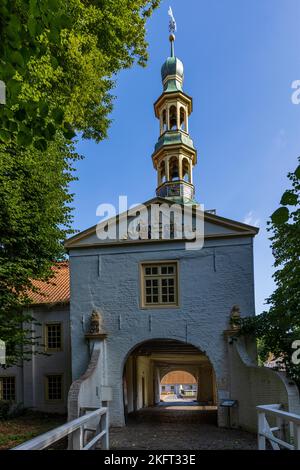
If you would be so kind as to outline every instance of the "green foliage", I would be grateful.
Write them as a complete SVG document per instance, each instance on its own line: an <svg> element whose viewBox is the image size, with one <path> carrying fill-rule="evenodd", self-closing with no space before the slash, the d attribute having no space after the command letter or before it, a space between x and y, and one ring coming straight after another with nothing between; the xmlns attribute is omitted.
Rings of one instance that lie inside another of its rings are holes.
<svg viewBox="0 0 300 470"><path fill-rule="evenodd" d="M119 70L130 67L136 62L143 66L147 60L147 44L145 40L145 23L160 0L50 0L0 0L0 79L6 83L7 103L0 108L0 338L6 342L8 357L8 365L17 364L20 358L30 358L30 345L38 343L39 339L35 337L35 320L23 309L29 305L28 292L32 288L31 279L47 280L52 275L51 264L64 256L63 243L66 236L71 233L71 197L68 188L73 178L72 161L79 159L71 142L77 131L85 138L91 138L99 141L106 137L113 100L111 92L115 84L115 76Z"/></svg>
<svg viewBox="0 0 300 470"><path fill-rule="evenodd" d="M7 366L17 361L20 356L25 357L30 354L30 344L36 344L39 339L35 337L34 330L35 322L29 313L25 313L23 309L29 304L28 291L32 288L31 279L47 279L52 275L51 266L54 260L60 260L64 255L63 242L67 234L72 232L71 227L72 218L70 204L73 196L68 193L68 186L72 178L72 162L79 157L75 152L72 144L67 144L63 135L57 134L56 139L50 143L45 151L41 152L32 147L25 149L0 144L0 231L1 235L0 256L0 338L7 343ZM31 327L21 327L22 323L29 326L32 321Z"/></svg>
<svg viewBox="0 0 300 470"><path fill-rule="evenodd" d="M145 65L147 58L147 44L145 40L145 23L147 18L159 4L158 0L59 0L2 0L0 4L0 77L7 85L7 106L0 108L1 133L0 138L4 143L17 142L21 146L29 146L33 140L35 148L43 152L49 142L54 139L56 130L63 131L67 139L72 139L75 130L82 132L83 137L92 138L98 141L106 137L113 100L111 90L114 86L114 76L120 69L131 67L136 60L140 65Z"/></svg>
<svg viewBox="0 0 300 470"><path fill-rule="evenodd" d="M242 320L242 327L241 332L245 334L255 334L260 341L261 350L262 354L272 353L281 363L291 377L300 385L300 365L294 364L291 357L295 351L292 346L293 342L300 339L300 217L300 165L294 172L287 175L293 187L284 193L281 199L282 206L272 214L268 229L271 233L272 250L275 260L274 265L277 269L274 275L276 286L274 293L267 300L270 308L257 317Z"/></svg>
<svg viewBox="0 0 300 470"><path fill-rule="evenodd" d="M258 360L258 364L261 366L263 366L268 359L270 355L270 353L266 348L266 346L263 338L258 338L257 341L257 346Z"/></svg>

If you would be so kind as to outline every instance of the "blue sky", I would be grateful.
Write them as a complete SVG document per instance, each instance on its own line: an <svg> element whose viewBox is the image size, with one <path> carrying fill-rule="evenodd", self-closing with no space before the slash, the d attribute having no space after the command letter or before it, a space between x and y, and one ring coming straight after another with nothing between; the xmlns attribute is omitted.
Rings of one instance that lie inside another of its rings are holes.
<svg viewBox="0 0 300 470"><path fill-rule="evenodd" d="M171 4L177 23L175 53L183 61L185 69L184 90L194 99L194 110L189 122L191 135L198 151L198 164L194 170L194 179L197 199L208 209L216 209L219 215L259 226L261 231L255 240L255 281L257 314L263 310L264 299L273 291L273 259L266 229L266 222L271 213L277 208L281 195L288 185L286 174L295 168L300 150L300 107L291 102L291 83L300 78L300 1L295 0L166 0L147 23L147 36L150 58L146 69L136 66L119 74L114 92L116 96L109 138L99 144L89 141L78 141L77 150L86 157L76 165L79 181L72 183L71 191L75 193L74 228L81 230L97 223L96 206L102 202L117 204L119 195L127 195L129 204L146 201L155 195L156 175L151 163L151 155L158 136L159 126L153 111L153 103L162 91L160 68L169 53L167 9Z"/></svg>

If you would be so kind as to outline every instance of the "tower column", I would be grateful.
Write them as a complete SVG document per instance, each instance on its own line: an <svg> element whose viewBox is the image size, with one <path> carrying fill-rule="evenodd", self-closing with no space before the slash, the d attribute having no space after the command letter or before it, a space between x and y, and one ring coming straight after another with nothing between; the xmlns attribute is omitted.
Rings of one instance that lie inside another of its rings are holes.
<svg viewBox="0 0 300 470"><path fill-rule="evenodd" d="M182 180L183 178L183 173L182 162L183 158L182 155L179 155L178 160L178 165L179 175L179 179Z"/></svg>
<svg viewBox="0 0 300 470"><path fill-rule="evenodd" d="M166 180L169 181L170 181L170 174L169 163L170 157L167 157L167 159L165 161L166 176Z"/></svg>
<svg viewBox="0 0 300 470"><path fill-rule="evenodd" d="M161 183L161 171L159 167L157 170L157 186L159 187Z"/></svg>
<svg viewBox="0 0 300 470"><path fill-rule="evenodd" d="M160 116L160 136L163 132L163 111L161 111Z"/></svg>
<svg viewBox="0 0 300 470"><path fill-rule="evenodd" d="M192 185L193 184L193 180L192 165L192 161L189 161L189 181Z"/></svg>
<svg viewBox="0 0 300 470"><path fill-rule="evenodd" d="M180 129L180 106L178 102L177 105L177 129Z"/></svg>
<svg viewBox="0 0 300 470"><path fill-rule="evenodd" d="M166 116L167 124L166 122L166 127L167 131L170 130L170 107L171 106L167 105Z"/></svg>

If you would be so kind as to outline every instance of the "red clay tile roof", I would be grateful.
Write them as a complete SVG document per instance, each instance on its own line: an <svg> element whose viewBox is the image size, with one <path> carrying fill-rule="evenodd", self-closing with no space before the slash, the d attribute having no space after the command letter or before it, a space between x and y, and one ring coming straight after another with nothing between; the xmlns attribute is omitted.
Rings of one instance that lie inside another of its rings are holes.
<svg viewBox="0 0 300 470"><path fill-rule="evenodd" d="M33 292L29 295L31 299L34 304L42 304L65 303L69 303L70 299L70 290L69 267L69 263L66 261L55 264L52 268L56 275L47 282L36 280L32 282L34 286L41 290L38 292Z"/></svg>
<svg viewBox="0 0 300 470"><path fill-rule="evenodd" d="M183 371L174 371L167 373L163 378L161 382L163 384L192 384L196 383L196 381L195 377L191 374L187 372Z"/></svg>

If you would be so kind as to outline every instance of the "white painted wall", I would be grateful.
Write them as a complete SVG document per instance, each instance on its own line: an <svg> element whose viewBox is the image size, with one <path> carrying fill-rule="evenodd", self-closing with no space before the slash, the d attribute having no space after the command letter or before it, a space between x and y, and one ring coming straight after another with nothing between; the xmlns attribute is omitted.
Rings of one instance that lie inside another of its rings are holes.
<svg viewBox="0 0 300 470"><path fill-rule="evenodd" d="M30 314L41 324L35 327L36 335L40 337L40 342L44 343L44 325L49 322L62 322L63 346L62 351L54 352L48 356L42 355L32 355L32 361L25 361L18 366L5 369L0 367L0 376L15 376L16 382L16 404L23 404L23 406L46 412L67 413L67 398L69 389L71 382L71 363L70 312L69 305L60 305L52 306L43 305L30 308ZM45 386L45 378L47 374L63 374L63 398L60 402L52 401L46 401ZM42 352L45 348L39 347L38 350Z"/></svg>
<svg viewBox="0 0 300 470"><path fill-rule="evenodd" d="M300 408L299 393L295 384L291 381L286 379L285 373L280 373L266 367L258 367L248 355L244 339L240 338L232 344L228 346L231 374L231 383L230 387L231 393L231 398L238 400L238 408L233 411L233 418L234 424L250 431L257 432L257 415L256 406L258 405L278 403L283 405L284 409L293 413L300 414Z"/></svg>
<svg viewBox="0 0 300 470"><path fill-rule="evenodd" d="M215 371L219 399L229 398L229 378L227 348L223 333L228 327L230 312L233 305L239 304L243 316L254 314L252 239L247 237L240 238L208 240L202 250L194 252L185 250L184 242L157 243L139 246L93 247L70 250L71 286L72 375L74 380L84 372L90 359L84 335L93 309L102 310L104 321L104 327L108 334L107 341L107 360L108 380L113 389L113 400L110 406L110 415L112 424L117 426L124 425L123 400L123 369L126 361L131 352L138 344L151 339L172 339L190 343L206 353ZM178 260L179 264L180 308L144 309L140 307L140 288L139 265L142 261Z"/></svg>

